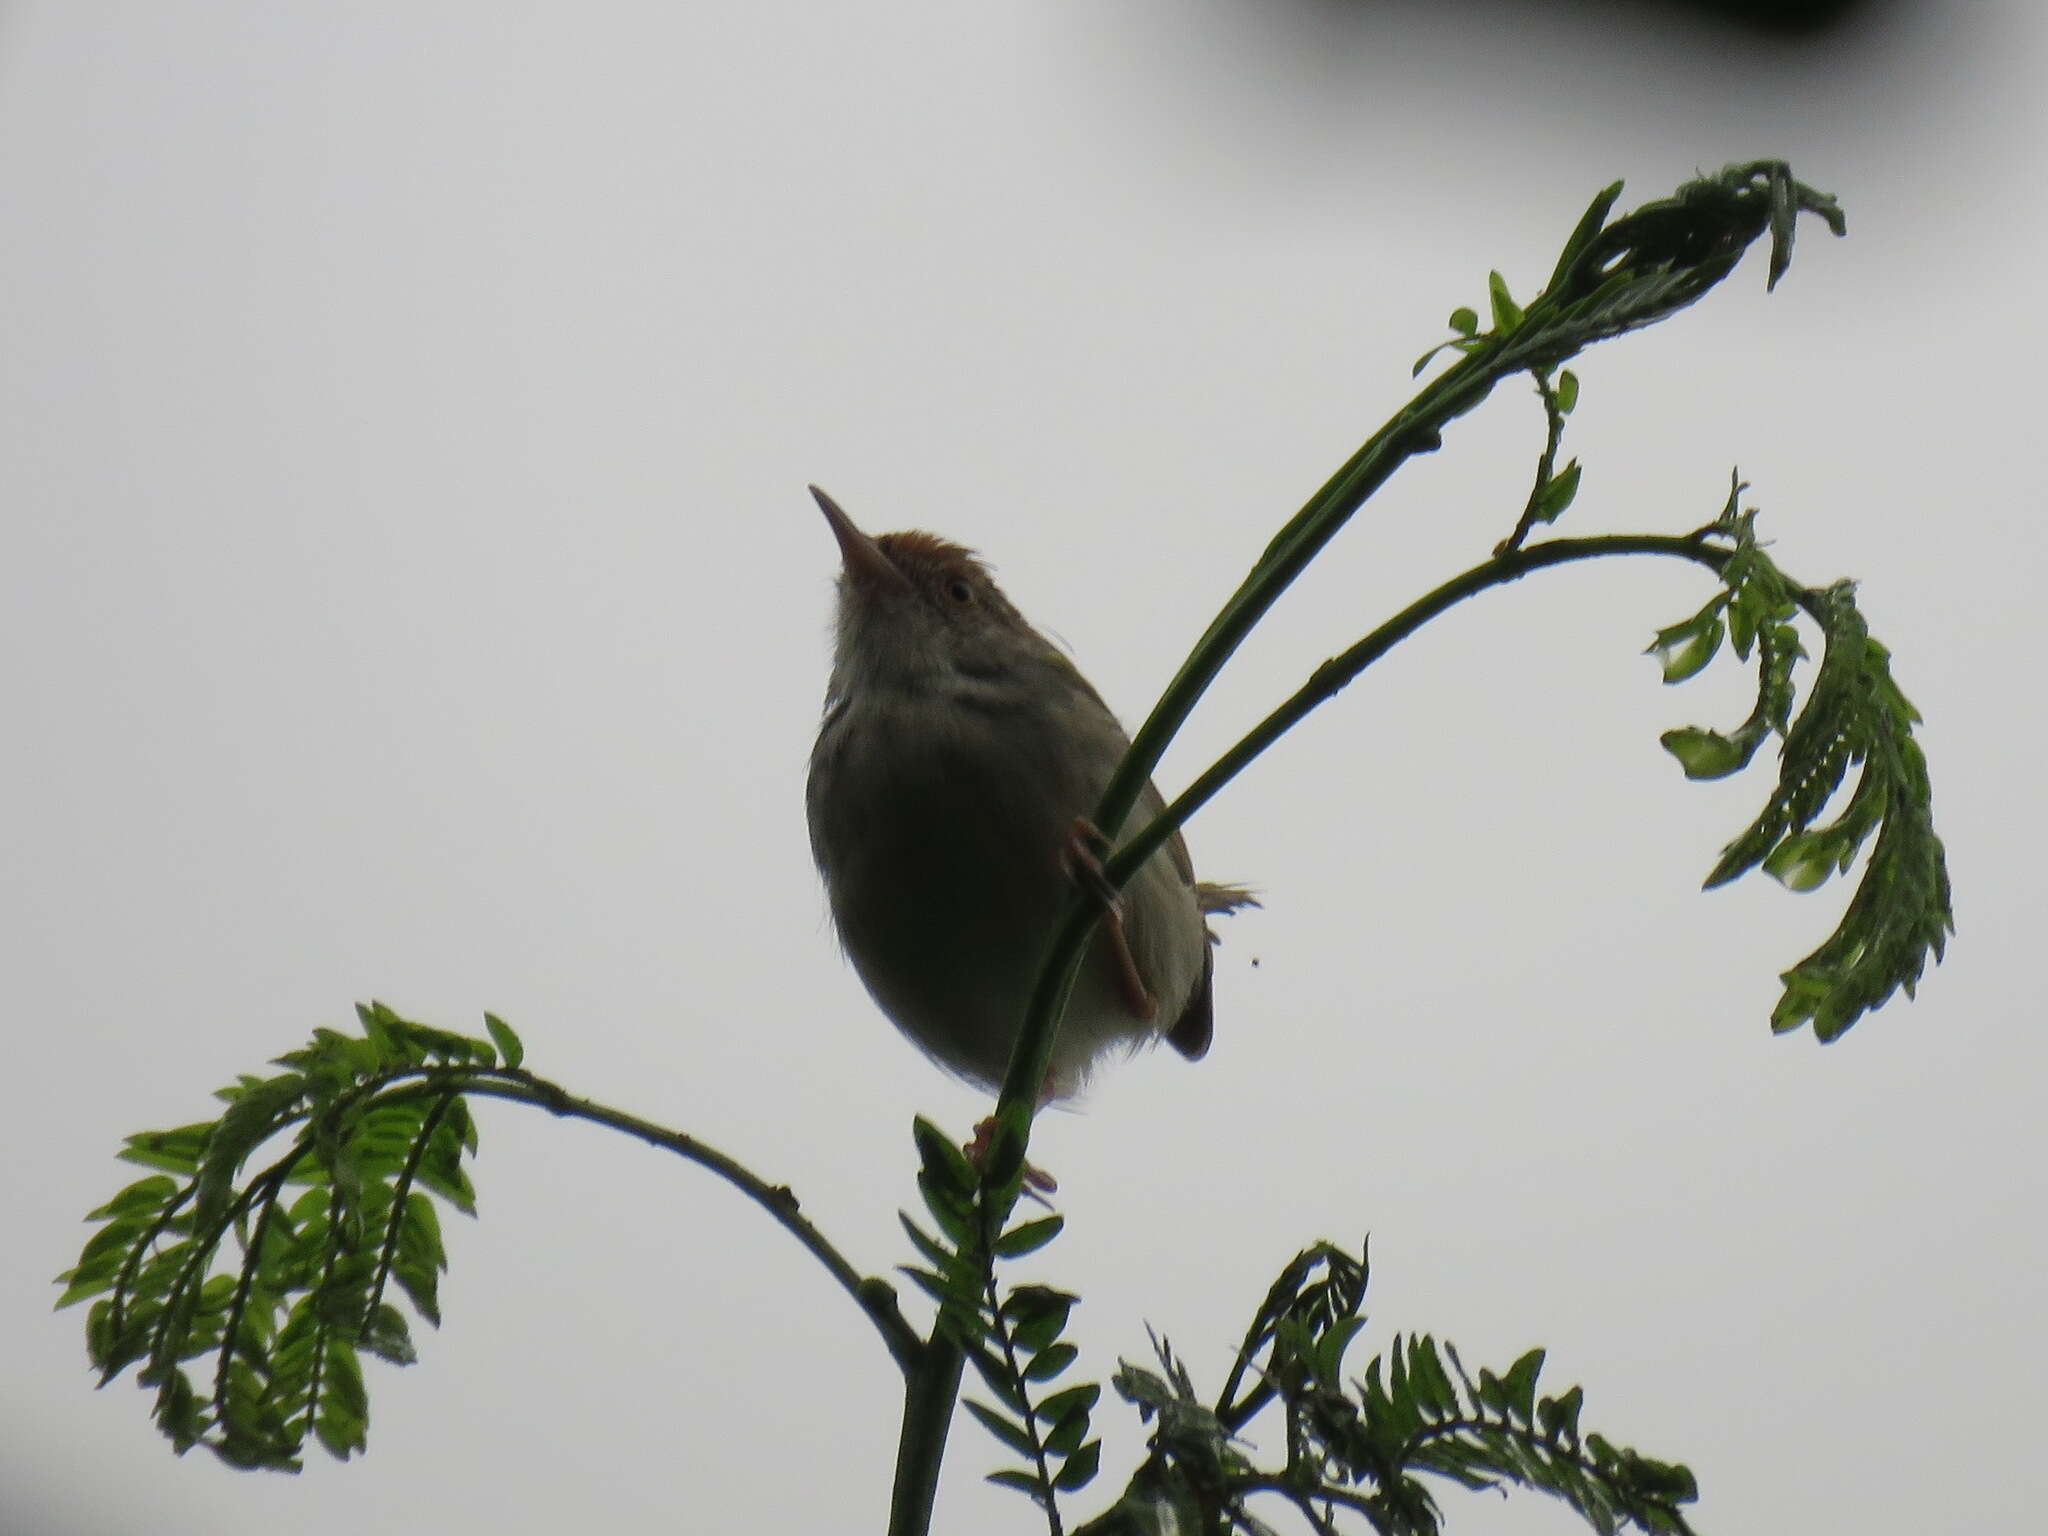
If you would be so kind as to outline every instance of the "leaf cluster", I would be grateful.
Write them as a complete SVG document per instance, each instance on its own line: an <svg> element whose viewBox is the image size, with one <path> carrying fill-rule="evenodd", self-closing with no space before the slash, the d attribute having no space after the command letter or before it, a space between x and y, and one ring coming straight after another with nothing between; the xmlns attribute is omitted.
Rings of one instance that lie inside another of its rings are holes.
<svg viewBox="0 0 2048 1536"><path fill-rule="evenodd" d="M1799 586L1779 570L1755 536L1756 509L1737 509L1744 486L1738 479L1719 518L1698 536L1726 552L1719 591L1693 616L1658 633L1651 647L1671 684L1704 671L1726 641L1743 660L1758 657L1758 693L1751 714L1730 732L1692 726L1666 732L1660 739L1692 779L1717 779L1741 770L1772 735L1781 740L1778 783L1752 824L1726 847L1704 883L1713 889L1759 866L1790 889L1808 892L1849 867L1865 844L1875 838L1862 880L1834 934L1788 972L1771 1023L1781 1033L1811 1022L1819 1040L1831 1041L1901 988L1911 996L1930 956L1939 961L1954 923L1944 849L1934 830L1927 762L1912 733L1922 717L1891 678L1889 651L1869 634L1849 581L1816 590ZM1796 718L1795 664L1806 656L1794 624L1803 610L1819 629L1824 653ZM1821 821L1853 768L1857 777L1839 813Z"/></svg>
<svg viewBox="0 0 2048 1536"><path fill-rule="evenodd" d="M133 1365L140 1385L155 1389L155 1421L180 1453L202 1443L233 1465L296 1471L308 1436L338 1459L364 1448L369 1418L360 1357L364 1352L401 1366L416 1358L407 1314L439 1324L438 1281L447 1264L435 1200L474 1215L474 1194L462 1161L476 1150L476 1129L451 1072L518 1068L523 1049L508 1025L487 1017L488 1041L429 1028L375 1004L358 1009L360 1037L321 1028L308 1046L279 1058L273 1077L244 1076L216 1094L228 1106L217 1119L128 1137L122 1158L158 1171L126 1187L87 1217L101 1226L63 1275L60 1308L93 1298L86 1325L89 1356L106 1384ZM244 1165L279 1140L282 1153L245 1180ZM211 1372L195 1381L189 1364L209 1357Z"/></svg>
<svg viewBox="0 0 2048 1536"><path fill-rule="evenodd" d="M1342 1362L1364 1326L1365 1259L1321 1243L1298 1256L1281 1274L1252 1321L1237 1363L1213 1408L1200 1403L1185 1367L1158 1344L1159 1373L1124 1363L1113 1384L1149 1420L1157 1419L1148 1460L1117 1507L1085 1529L1082 1536L1141 1531L1170 1511L1180 1529L1265 1536L1272 1529L1247 1507L1254 1495L1283 1498L1321 1536L1358 1522L1383 1536L1434 1536L1441 1517L1424 1475L1480 1490L1512 1484L1555 1496L1603 1534L1628 1526L1669 1536L1690 1531L1680 1507L1696 1499L1695 1479L1683 1466L1648 1459L1580 1428L1581 1388L1541 1397L1536 1386L1546 1358L1540 1349L1527 1351L1504 1372L1468 1372L1454 1348L1425 1336L1395 1337L1388 1351L1347 1382ZM1257 1469L1236 1439L1257 1415L1276 1404L1284 1417L1286 1461L1281 1467Z"/></svg>
<svg viewBox="0 0 2048 1536"><path fill-rule="evenodd" d="M1091 1416L1102 1389L1094 1383L1056 1385L1075 1361L1078 1350L1063 1337L1076 1296L1047 1286L1027 1284L1001 1290L994 1264L1036 1253L1060 1234L1065 1219L1054 1213L1021 1220L992 1235L985 1231L986 1211L1011 1208L1010 1191L997 1191L997 1201L984 1201L980 1175L955 1143L921 1117L913 1127L921 1164L917 1182L936 1230L929 1230L906 1214L898 1213L906 1233L929 1267L905 1266L903 1271L939 1305L936 1333L964 1351L995 1400L965 1399L967 1410L1024 1465L993 1471L988 1480L1026 1494L1044 1509L1054 1533L1060 1529L1056 1495L1084 1489L1098 1474L1101 1444L1091 1433Z"/></svg>
<svg viewBox="0 0 2048 1536"><path fill-rule="evenodd" d="M1817 215L1837 237L1847 228L1836 199L1796 180L1784 161L1761 160L1733 165L1685 183L1671 194L1610 221L1608 217L1624 186L1618 180L1598 192L1567 239L1544 290L1526 306L1516 303L1498 271L1489 276L1489 330L1480 331L1477 311L1462 307L1451 315L1452 338L1420 357L1411 371L1418 375L1439 352L1450 350L1484 362L1494 374L1551 369L1590 345L1658 322L1701 298L1734 270L1751 243L1768 231L1771 245L1767 284L1772 289L1789 268L1799 214Z"/></svg>

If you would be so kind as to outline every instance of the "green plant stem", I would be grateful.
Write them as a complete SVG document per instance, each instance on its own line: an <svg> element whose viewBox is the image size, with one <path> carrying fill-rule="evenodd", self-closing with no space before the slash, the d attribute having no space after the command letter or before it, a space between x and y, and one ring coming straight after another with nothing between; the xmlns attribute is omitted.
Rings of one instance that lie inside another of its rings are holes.
<svg viewBox="0 0 2048 1536"><path fill-rule="evenodd" d="M1497 313L1494 331L1456 343L1459 359L1424 386L1333 475L1271 541L1260 560L1201 637L1133 739L1096 808L1095 825L1112 846L1168 745L1219 672L1256 624L1359 507L1413 455L1436 451L1448 424L1481 404L1501 380L1527 369L1554 369L1592 342L1652 323L1695 301L1726 276L1765 227L1772 233L1772 285L1789 259L1792 223L1800 211L1817 212L1840 235L1843 227L1831 200L1798 185L1782 162L1762 161L1726 170L1717 180L1691 183L1675 198L1605 222L1621 183L1603 189L1572 231L1547 286L1510 323ZM999 1230L1014 1205L1035 1112L1060 1021L1100 911L1100 902L1077 891L1055 929L1005 1074L982 1169L981 1214ZM1627 538L1571 553L1552 543L1535 552L1512 548L1413 606L1382 631L1412 620L1368 655L1374 636L1346 655L1359 657L1352 672L1332 682L1332 662L1297 697L1300 718L1406 633L1463 597L1545 565L1599 554L1656 553L1679 555L1716 566L1728 557L1702 546L1697 535L1690 539ZM1190 814L1285 729L1289 720L1217 774L1215 769L1104 865L1109 882L1119 888ZM1621 290L1640 280L1631 303ZM933 1350L951 1349L934 1335Z"/></svg>
<svg viewBox="0 0 2048 1536"><path fill-rule="evenodd" d="M1546 414L1546 439L1522 513L1510 535L1493 551L1498 556L1522 546L1533 529L1542 520L1542 499L1555 473L1555 463L1565 427L1564 413L1560 410L1558 393L1544 369L1531 369Z"/></svg>
<svg viewBox="0 0 2048 1536"><path fill-rule="evenodd" d="M1271 1475L1254 1475L1232 1479L1230 1493L1239 1496L1260 1493L1271 1493L1287 1498L1321 1530L1332 1529L1310 1513L1310 1503L1320 1501L1340 1505L1371 1518L1380 1514L1369 1497L1331 1486L1319 1479L1312 1488L1302 1488L1285 1478Z"/></svg>
<svg viewBox="0 0 2048 1536"><path fill-rule="evenodd" d="M1120 887L1191 816L1285 733L1403 639L1470 596L1549 566L1622 555L1659 555L1693 560L1718 572L1731 553L1706 542L1707 529L1688 535L1614 535L1549 541L1533 547L1510 549L1446 581L1317 669L1306 684L1233 747L1104 865L1109 881ZM1076 899L1061 920L1026 1017L1025 1036L1038 1047L1028 1054L1021 1043L1003 1087L983 1183L984 1201L1012 1185L1028 1144L1029 1123L1053 1035L1100 911L1091 901ZM897 1517L905 1515L900 1500L905 1488L935 1485L950 1401L944 1414L915 1401L942 1426L936 1441L917 1442L906 1432L899 1448ZM1336 505L1367 477L1374 486L1401 460L1386 448L1374 459L1370 443L1311 504ZM935 1335L929 1344L935 1376L957 1388L964 1359L958 1347ZM1316 538L1307 510L1289 528L1304 527L1295 544L1284 531L1274 550L1319 549L1336 522ZM1212 642L1233 649L1241 635L1218 619L1197 655ZM1192 688L1187 704L1200 692L1192 659L1175 688ZM926 1524L892 1523L891 1536L923 1536ZM1009 1213L1006 1204L990 1212L999 1228ZM1239 594L1245 612L1258 600ZM1134 742L1126 767L1141 750Z"/></svg>
<svg viewBox="0 0 2048 1536"><path fill-rule="evenodd" d="M256 1263L246 1264L238 1278L222 1328L222 1340L227 1341L239 1336L258 1267ZM278 1171L267 1192L248 1240L247 1251L253 1255L260 1255L276 1210L276 1194L283 1181L283 1171ZM224 1346L215 1375L212 1401L217 1415L225 1417L227 1410L230 1369L234 1351ZM207 1250L209 1260L214 1249Z"/></svg>
<svg viewBox="0 0 2048 1536"><path fill-rule="evenodd" d="M537 1105L563 1117L579 1118L620 1131L689 1160L720 1176L764 1209L813 1254L869 1318L905 1377L905 1395L889 1527L890 1536L922 1536L928 1531L940 1468L965 1364L964 1351L935 1331L930 1342L920 1338L901 1314L892 1286L860 1274L801 1212L788 1186L770 1185L737 1162L697 1139L627 1113L571 1094L521 1069L435 1068L421 1082L399 1093L442 1093L449 1089Z"/></svg>
<svg viewBox="0 0 2048 1536"><path fill-rule="evenodd" d="M1704 542L1702 533L1687 535L1622 534L1550 540L1536 546L1509 550L1455 576L1393 616L1347 650L1319 666L1307 682L1189 785L1170 805L1107 862L1104 870L1114 884L1124 881L1188 819L1296 724L1347 686L1357 675L1431 620L1481 591L1514 581L1535 570L1585 560L1628 555L1659 555L1691 560L1719 572L1733 552Z"/></svg>
<svg viewBox="0 0 2048 1536"><path fill-rule="evenodd" d="M1023 1427L1030 1440L1031 1458L1039 1483L1045 1494L1044 1511L1049 1536L1065 1536L1046 1448L1035 1406L1030 1399L1024 1371L1019 1362L1013 1333L1000 1320L1001 1299L991 1262L985 1270L983 1279L985 1304L990 1317L997 1320L995 1332L1002 1349L1002 1362L1020 1397Z"/></svg>
<svg viewBox="0 0 2048 1536"><path fill-rule="evenodd" d="M1350 458L1275 536L1260 560L1204 633L1138 732L1103 793L1094 824L1112 845L1172 738L1243 639L1363 502L1414 454L1436 451L1448 424L1484 401L1498 383L1515 373L1559 367L1588 345L1658 322L1696 301L1733 271L1749 245L1767 230L1771 238L1771 287L1789 264L1794 223L1801 212L1815 214L1839 236L1845 229L1833 199L1795 182L1783 161L1756 161L1687 183L1675 195L1608 222L1619 181L1597 195L1567 239L1545 289L1523 306L1496 304L1494 330L1454 341L1459 359L1424 386ZM1067 994L1097 914L1077 895L1051 944L1002 1085L983 1189L1009 1185L1028 1145L1029 1126ZM1129 877L1140 861L1118 858L1106 868L1112 884Z"/></svg>
<svg viewBox="0 0 2048 1536"><path fill-rule="evenodd" d="M908 1372L887 1536L927 1536L939 1477L964 1368L965 1354L959 1346L943 1339L936 1331L916 1365Z"/></svg>
<svg viewBox="0 0 2048 1536"><path fill-rule="evenodd" d="M1349 459L1274 537L1257 565L1209 626L1134 737L1132 746L1107 787L1097 811L1096 824L1113 841L1164 752L1217 674L1256 624L1345 523L1410 457L1440 448L1443 427L1478 406L1503 378L1521 370L1498 364L1499 343L1489 343L1466 355L1423 388Z"/></svg>
<svg viewBox="0 0 2048 1536"><path fill-rule="evenodd" d="M442 1094L427 1114L393 1186L393 1198L376 1270L377 1280L366 1300L362 1315L362 1327L368 1328L383 1298L399 1246L408 1199L417 1179L420 1165L432 1140L433 1134L454 1100L453 1092ZM251 1240L249 1252L260 1253L259 1245ZM263 1218L268 1220L275 1203L265 1208Z"/></svg>
<svg viewBox="0 0 2048 1536"><path fill-rule="evenodd" d="M1353 455L1275 536L1260 561L1202 636L1135 737L1113 776L1096 811L1095 825L1113 843L1164 750L1217 674L1260 619L1362 503L1413 455L1438 449L1443 426L1479 405L1501 379L1521 369L1501 364L1502 343L1489 339L1424 387ZM1030 1121L1048 1065L1057 1024L1100 911L1090 900L1077 896L1060 923L1035 990L999 1098L984 1188L1008 1182L1024 1158ZM1121 884L1139 865L1118 857L1106 868L1112 884Z"/></svg>
<svg viewBox="0 0 2048 1536"><path fill-rule="evenodd" d="M814 1256L866 1314L899 1367L914 1380L929 1360L927 1347L899 1311L892 1286L860 1274L802 1213L796 1195L785 1185L771 1185L728 1156L693 1137L568 1092L521 1069L436 1069L433 1092L449 1082L458 1091L537 1105L561 1117L582 1119L622 1132L695 1163L722 1178L768 1212Z"/></svg>

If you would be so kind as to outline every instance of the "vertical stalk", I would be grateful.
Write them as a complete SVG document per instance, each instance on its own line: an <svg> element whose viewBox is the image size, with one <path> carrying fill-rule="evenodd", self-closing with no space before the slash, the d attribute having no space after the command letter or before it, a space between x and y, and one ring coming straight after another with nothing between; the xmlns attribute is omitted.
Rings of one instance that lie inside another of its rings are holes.
<svg viewBox="0 0 2048 1536"><path fill-rule="evenodd" d="M906 1376L905 1399L887 1536L928 1536L940 1469L964 1367L964 1353L935 1333L917 1364Z"/></svg>

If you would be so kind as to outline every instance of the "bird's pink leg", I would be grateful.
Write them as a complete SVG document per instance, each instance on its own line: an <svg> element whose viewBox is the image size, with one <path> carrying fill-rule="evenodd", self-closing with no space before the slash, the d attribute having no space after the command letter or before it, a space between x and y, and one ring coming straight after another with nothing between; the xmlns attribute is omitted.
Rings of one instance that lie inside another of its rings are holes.
<svg viewBox="0 0 2048 1536"><path fill-rule="evenodd" d="M1096 898L1103 908L1102 931L1107 939L1126 1008L1135 1018L1148 1023L1155 1017L1159 1006L1138 969L1123 925L1121 896L1104 875L1101 856L1108 851L1106 839L1086 818L1076 818L1064 858L1069 874L1087 892Z"/></svg>
<svg viewBox="0 0 2048 1536"><path fill-rule="evenodd" d="M977 1124L972 1138L963 1149L970 1164L978 1171L984 1169L997 1123L995 1116L985 1118ZM1044 1196L1058 1189L1057 1180L1046 1171L1026 1162L1022 1171L1023 1193L1049 1206ZM1041 1105L1050 1098L1050 1094L1041 1094Z"/></svg>
<svg viewBox="0 0 2048 1536"><path fill-rule="evenodd" d="M1077 817L1063 857L1068 873L1103 908L1102 927L1107 939L1124 1002L1131 1015L1148 1023L1158 1012L1158 1005L1138 969L1123 925L1121 895L1107 880L1101 864L1108 843L1089 820ZM996 1122L991 1116L978 1124L973 1137L964 1150L970 1162L979 1170L989 1153ZM1038 1198L1057 1189L1057 1182L1048 1172L1027 1163L1022 1173L1025 1192ZM1054 1095L1049 1084L1040 1092L1041 1109Z"/></svg>

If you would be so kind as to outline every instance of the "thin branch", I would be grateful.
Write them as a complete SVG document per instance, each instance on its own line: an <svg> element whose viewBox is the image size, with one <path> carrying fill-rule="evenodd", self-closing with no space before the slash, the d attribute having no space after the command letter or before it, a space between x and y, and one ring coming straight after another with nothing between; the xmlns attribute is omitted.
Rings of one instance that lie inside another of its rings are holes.
<svg viewBox="0 0 2048 1536"><path fill-rule="evenodd" d="M1539 458L1532 485L1515 528L1493 551L1497 557L1520 548L1536 525L1544 520L1543 499L1555 472L1555 462L1565 426L1564 415L1556 388L1545 370L1531 369L1546 415L1546 442Z"/></svg>
<svg viewBox="0 0 2048 1536"><path fill-rule="evenodd" d="M452 1090L442 1094L424 1117L393 1187L393 1196L373 1282L362 1313L361 1326L368 1330L385 1293L395 1262L409 1198L418 1175L418 1170L438 1126L456 1095Z"/></svg>
<svg viewBox="0 0 2048 1536"><path fill-rule="evenodd" d="M263 1172L203 1230L195 1218L191 1240L193 1250L166 1293L174 1297L189 1294L208 1266L229 1229L246 1216L260 1198L275 1200L277 1190L300 1154L297 1143L287 1156ZM178 1308L167 1305L150 1331L149 1368L152 1372L176 1368L177 1358L167 1352L167 1343L178 1320ZM115 1292L113 1315L118 1328L126 1304L122 1291Z"/></svg>
<svg viewBox="0 0 2048 1536"><path fill-rule="evenodd" d="M990 1318L994 1320L994 1332L1002 1348L1002 1361L1021 1401L1023 1427L1030 1441L1033 1467L1045 1497L1045 1510L1050 1536L1064 1536L1064 1529L1057 1505L1057 1496L1038 1419L1010 1329L1003 1325L1000 1299L992 1262L985 1268L983 1276L984 1293Z"/></svg>
<svg viewBox="0 0 2048 1536"><path fill-rule="evenodd" d="M247 1306L260 1265L261 1251L276 1210L278 1192L283 1183L285 1168L278 1168L258 1184L268 1183L267 1194L245 1246L248 1257L239 1275L223 1322L221 1356L216 1372L212 1401L217 1417L227 1418L229 1376Z"/></svg>
<svg viewBox="0 0 2048 1536"><path fill-rule="evenodd" d="M1704 542L1703 535L1615 535L1555 540L1498 555L1454 577L1398 613L1341 654L1322 663L1302 687L1199 776L1164 812L1106 861L1105 872L1113 883L1122 884L1189 818L1300 721L1347 686L1363 670L1430 621L1478 592L1517 580L1537 569L1596 558L1648 554L1688 559L1719 572L1733 552Z"/></svg>
<svg viewBox="0 0 2048 1536"><path fill-rule="evenodd" d="M1547 287L1522 307L1518 320L1459 342L1460 358L1411 397L1285 524L1194 647L1139 730L1106 787L1092 820L1113 844L1163 754L1213 680L1254 626L1361 506L1411 457L1438 449L1448 425L1483 402L1497 384L1517 372L1558 367L1589 345L1653 324L1698 300L1732 271L1751 243L1768 229L1772 240L1772 285L1789 259L1793 222L1800 211L1815 213L1840 235L1844 225L1832 199L1795 182L1783 162L1758 161L1688 183L1674 195L1607 223L1619 182L1600 192L1567 241ZM1028 1149L1029 1127L1067 996L1098 912L1077 894L1053 939L1002 1084L985 1188L992 1190L1009 1180ZM1104 869L1112 884L1121 885L1142 865L1129 846Z"/></svg>
<svg viewBox="0 0 2048 1536"><path fill-rule="evenodd" d="M1241 1401L1235 1396L1247 1370L1256 1369L1253 1363L1258 1348L1264 1342L1273 1321L1262 1307L1250 1324L1216 1404L1216 1416L1234 1434L1267 1406L1276 1394L1263 1375Z"/></svg>
<svg viewBox="0 0 2048 1536"><path fill-rule="evenodd" d="M761 1207L814 1256L869 1318L892 1357L908 1377L917 1372L928 1348L902 1315L892 1286L877 1278L863 1276L802 1213L796 1196L787 1185L773 1185L699 1139L566 1091L522 1069L460 1069L452 1075L464 1081L462 1091L537 1105L561 1117L582 1119L620 1131L693 1162L719 1176Z"/></svg>
<svg viewBox="0 0 2048 1536"><path fill-rule="evenodd" d="M1489 339L1423 388L1354 454L1275 536L1257 565L1212 622L1135 736L1104 792L1092 820L1113 843L1165 749L1226 662L1257 623L1357 509L1411 457L1440 447L1442 425L1480 405L1503 375L1496 362L1500 344ZM1076 897L1058 928L1003 1082L989 1162L991 1180L1007 1175L1012 1154L1020 1166L1028 1137L1028 1125L1050 1057L1054 1031L1101 907ZM1119 886L1139 866L1112 860L1109 879Z"/></svg>
<svg viewBox="0 0 2048 1536"><path fill-rule="evenodd" d="M1255 1493L1271 1493L1287 1498L1300 1506L1302 1500L1310 1497L1346 1507L1365 1515L1377 1525L1375 1509L1370 1497L1330 1486L1320 1479L1312 1493L1291 1484L1284 1478L1268 1474L1232 1478L1228 1492L1233 1495L1245 1495Z"/></svg>

